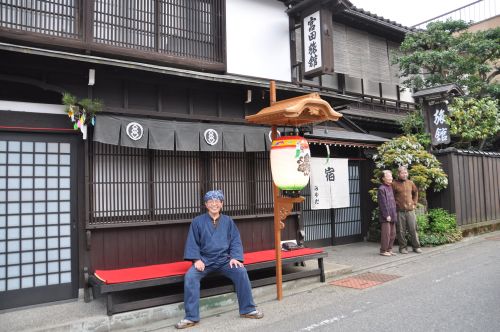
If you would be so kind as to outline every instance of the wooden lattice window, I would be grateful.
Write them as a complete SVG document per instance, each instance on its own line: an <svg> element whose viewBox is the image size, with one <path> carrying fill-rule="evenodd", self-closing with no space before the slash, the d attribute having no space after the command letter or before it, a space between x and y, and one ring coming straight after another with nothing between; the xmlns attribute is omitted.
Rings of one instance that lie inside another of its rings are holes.
<svg viewBox="0 0 500 332"><path fill-rule="evenodd" d="M232 216L242 216L272 213L273 205L271 178L268 153L264 152L250 153L228 152L185 152L150 150L116 146L94 142L91 147L90 176L90 213L89 224L93 226L116 224L141 224L169 222L180 220L188 220L205 211L201 201L206 190L221 189L227 195L223 210Z"/></svg>
<svg viewBox="0 0 500 332"><path fill-rule="evenodd" d="M80 38L80 33L78 26L79 23L80 1L76 0L48 0L42 1L38 0L29 1L7 0L2 0L0 4L0 27L20 30L30 32L40 33L52 36L71 38Z"/></svg>

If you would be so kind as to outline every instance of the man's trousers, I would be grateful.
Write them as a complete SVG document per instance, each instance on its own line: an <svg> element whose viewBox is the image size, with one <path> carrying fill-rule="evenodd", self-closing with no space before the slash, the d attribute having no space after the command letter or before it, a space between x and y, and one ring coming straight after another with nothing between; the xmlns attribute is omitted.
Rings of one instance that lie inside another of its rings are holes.
<svg viewBox="0 0 500 332"><path fill-rule="evenodd" d="M399 246L400 251L407 248L406 231L408 231L410 235L413 250L420 248L419 237L418 239L416 216L414 211L397 211L398 218L398 222L396 226L397 230L397 235Z"/></svg>
<svg viewBox="0 0 500 332"><path fill-rule="evenodd" d="M198 271L193 264L184 277L184 303L186 316L185 319L196 322L200 320L199 310L200 290L200 281L211 272L219 272L230 279L235 286L237 296L239 305L239 314L246 314L255 310L255 306L251 290L251 286L247 271L245 267L231 268L229 265L229 260L221 266L212 266L205 267L204 271Z"/></svg>

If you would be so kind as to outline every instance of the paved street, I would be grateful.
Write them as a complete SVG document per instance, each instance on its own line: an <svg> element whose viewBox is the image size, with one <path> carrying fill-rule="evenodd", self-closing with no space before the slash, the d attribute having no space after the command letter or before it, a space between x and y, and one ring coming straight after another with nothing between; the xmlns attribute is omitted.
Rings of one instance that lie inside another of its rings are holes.
<svg viewBox="0 0 500 332"><path fill-rule="evenodd" d="M265 319L259 321L239 319L236 311L232 310L216 316L202 318L201 324L189 331L378 331L500 331L500 241L482 239L464 246L440 250L407 260L399 261L368 270L372 272L400 276L385 283L361 290L328 285L301 293L285 297L282 302L272 301L260 304L260 308L266 313ZM174 328L156 325L142 330L165 331ZM350 276L354 276L368 271L360 271Z"/></svg>

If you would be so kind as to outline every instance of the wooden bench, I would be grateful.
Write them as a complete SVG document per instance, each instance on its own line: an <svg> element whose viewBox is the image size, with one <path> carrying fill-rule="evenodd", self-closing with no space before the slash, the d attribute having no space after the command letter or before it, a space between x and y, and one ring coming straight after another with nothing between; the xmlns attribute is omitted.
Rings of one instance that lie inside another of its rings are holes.
<svg viewBox="0 0 500 332"><path fill-rule="evenodd" d="M85 272L85 301L90 301L89 287L91 287L94 299L105 294L107 298L107 314L111 315L122 312L183 301L183 294L179 293L170 295L158 294L151 298L128 301L121 303L115 303L114 296L123 292L167 285L178 284L182 285L185 274L193 263L186 261L114 270L97 270L91 275ZM322 250L306 248L282 252L282 265L301 263L307 260L317 260L318 268L288 273L283 275L283 281L286 281L313 276L320 276L320 281L325 283L325 278L323 260L328 254ZM247 271L252 271L275 267L275 250L270 250L247 253L244 256L244 261ZM231 283L201 290L201 297L217 295L234 291L234 287ZM251 280L252 288L276 283L276 276L272 276Z"/></svg>

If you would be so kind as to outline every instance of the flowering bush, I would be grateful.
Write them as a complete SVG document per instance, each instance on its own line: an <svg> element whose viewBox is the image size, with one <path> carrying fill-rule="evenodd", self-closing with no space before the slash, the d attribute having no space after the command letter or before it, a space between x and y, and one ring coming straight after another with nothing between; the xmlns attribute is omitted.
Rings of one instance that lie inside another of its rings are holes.
<svg viewBox="0 0 500 332"><path fill-rule="evenodd" d="M376 185L380 184L380 175L383 169L391 169L395 177L397 176L397 167L404 165L408 167L409 175L410 179L414 182L419 191L419 196L425 203L425 193L428 188L433 187L434 191L439 191L447 187L448 183L447 176L442 169L439 161L433 155L426 151L413 135L407 135L395 138L390 141L385 143L378 148L378 154L373 156L376 167L372 181ZM369 191L372 198L376 203L377 187Z"/></svg>

